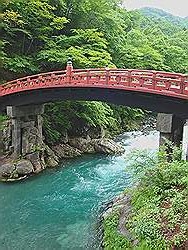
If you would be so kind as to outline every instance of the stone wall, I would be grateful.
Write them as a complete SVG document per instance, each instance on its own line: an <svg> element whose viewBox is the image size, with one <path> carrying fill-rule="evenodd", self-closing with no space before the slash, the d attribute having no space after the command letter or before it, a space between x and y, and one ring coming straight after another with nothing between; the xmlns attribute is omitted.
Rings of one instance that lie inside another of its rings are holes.
<svg viewBox="0 0 188 250"><path fill-rule="evenodd" d="M4 154L1 158L0 175L1 179L18 179L23 178L32 173L36 173L42 171L45 167L44 156L45 146L43 142L42 129L42 116L44 109L42 105L32 105L28 106L23 106L19 107L11 106L7 107L7 115L9 118L2 132L2 150Z"/></svg>

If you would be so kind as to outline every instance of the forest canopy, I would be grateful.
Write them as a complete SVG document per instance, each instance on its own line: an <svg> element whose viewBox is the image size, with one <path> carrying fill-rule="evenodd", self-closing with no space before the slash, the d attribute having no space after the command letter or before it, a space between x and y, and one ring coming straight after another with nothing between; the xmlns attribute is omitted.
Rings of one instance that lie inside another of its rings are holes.
<svg viewBox="0 0 188 250"><path fill-rule="evenodd" d="M22 76L34 74L42 72L65 69L67 60L71 56L75 68L115 67L120 68L136 68L143 69L160 70L184 73L188 73L188 20L170 16L161 11L150 9L139 11L128 11L123 8L120 0L9 0L1 0L1 41L0 39L1 51L0 55L1 63L1 82L5 82ZM69 102L65 103L51 104L46 106L45 121L47 135L53 143L61 137L61 131L71 127L71 121L81 120L92 125L107 127L111 130L118 131L123 127L127 127L124 121L130 124L129 117L135 122L142 113L140 110L131 110L124 107L117 107L107 104L83 102ZM53 110L54 114L52 121L50 114ZM67 120L63 119L66 115Z"/></svg>
<svg viewBox="0 0 188 250"><path fill-rule="evenodd" d="M143 11L128 11L121 7L121 1L117 0L28 0L1 0L2 11L1 18L1 40L0 42L2 50L1 54L2 80L8 80L20 76L53 70L65 69L67 59L70 55L75 67L81 68L90 67L103 67L107 66L112 67L150 69L172 71L184 73L188 71L188 40L187 19L181 19L181 26L176 17L164 18L164 13L151 9Z"/></svg>

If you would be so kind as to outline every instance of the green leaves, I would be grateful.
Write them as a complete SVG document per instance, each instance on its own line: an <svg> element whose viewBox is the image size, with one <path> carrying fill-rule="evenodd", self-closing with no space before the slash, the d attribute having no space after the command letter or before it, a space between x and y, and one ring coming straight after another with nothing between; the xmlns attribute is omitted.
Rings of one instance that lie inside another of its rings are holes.
<svg viewBox="0 0 188 250"><path fill-rule="evenodd" d="M158 155L149 155L145 152L135 152L130 159L130 164L129 168L137 184L131 191L132 199L133 212L129 222L130 227L142 244L145 244L150 250L161 249L171 249L172 246L181 246L186 239L186 230L188 227L187 221L188 217L187 208L187 195L188 185L187 181L188 173L188 162L179 160L179 149L175 147L172 147L172 161L168 162L166 157L167 157L165 149L161 150Z"/></svg>
<svg viewBox="0 0 188 250"><path fill-rule="evenodd" d="M119 213L118 211L114 211L104 220L103 224L104 230L104 238L103 236L104 248L105 250L124 249L132 249L132 243L128 240L122 235L117 231L117 229L119 221Z"/></svg>
<svg viewBox="0 0 188 250"><path fill-rule="evenodd" d="M188 220L187 199L187 195L188 185L185 179L188 177L188 163L185 161L177 160L177 149L173 148L172 161L168 162L165 157L166 154L161 152L159 156L149 154L143 151L133 153L130 159L130 164L129 169L136 178L137 180L137 184L127 190L126 193L131 196L131 202L132 208L131 213L126 221L126 228L137 240L137 245L133 247L132 241L125 236L119 235L118 228L120 216L119 210L113 210L105 219L103 223L104 229L104 249L121 249L154 250L158 249L163 250L171 249L172 247L183 247L183 246L187 239Z"/></svg>
<svg viewBox="0 0 188 250"><path fill-rule="evenodd" d="M0 131L3 130L5 121L7 120L7 117L4 115L0 115Z"/></svg>
<svg viewBox="0 0 188 250"><path fill-rule="evenodd" d="M80 103L82 106L82 112L80 112L76 115L80 118L83 119L90 125L95 127L98 126L102 127L105 129L106 129L114 124L115 124L116 121L114 115L113 116L113 111L109 105L105 103L92 101L90 102L80 102Z"/></svg>
<svg viewBox="0 0 188 250"><path fill-rule="evenodd" d="M2 18L3 20L5 25L12 27L23 27L25 23L22 19L22 17L19 13L12 10L7 10L2 14Z"/></svg>
<svg viewBox="0 0 188 250"><path fill-rule="evenodd" d="M54 37L54 40L47 40L46 44L44 49L39 52L37 58L42 67L48 68L49 70L62 68L64 67L68 57L71 57L76 68L87 68L104 67L107 65L112 66L112 58L106 49L107 47L107 42L102 33L94 29L90 29L82 30L84 29L72 30L72 35L68 37L64 35L61 35Z"/></svg>
<svg viewBox="0 0 188 250"><path fill-rule="evenodd" d="M17 55L11 58L8 58L6 59L5 68L9 69L9 70L18 74L22 73L30 73L30 74L38 72L38 69L31 57L27 56L19 56Z"/></svg>
<svg viewBox="0 0 188 250"><path fill-rule="evenodd" d="M4 66L3 71L7 79L12 78L12 72L19 72L21 76L39 71L60 70L65 67L66 61L69 56L73 59L74 67L78 68L99 67L103 67L107 66L112 67L149 69L175 71L184 73L188 71L187 31L177 22L173 22L173 16L169 17L169 22L162 19L157 19L152 16L146 17L136 11L129 12L120 7L121 1L115 0L100 0L91 1L85 0L81 1L75 0L57 0L53 1L49 0L14 0L6 1L2 6L2 39L4 43L2 55L7 55L7 62ZM16 57L28 57L30 66L21 58L17 67L14 62ZM32 65L36 65L36 70Z"/></svg>
<svg viewBox="0 0 188 250"><path fill-rule="evenodd" d="M111 136L134 127L135 129L137 124L142 120L144 113L140 110L127 108L121 106L119 107L105 103L93 101L66 101L52 104L45 105L44 122L44 127L45 137L48 143L52 144L58 142L64 134L65 132L72 133L75 128L77 128L86 132L89 128L100 128L106 131L107 136L109 133Z"/></svg>
<svg viewBox="0 0 188 250"><path fill-rule="evenodd" d="M54 19L53 17L52 23L51 21L50 26L57 30L62 30L65 26L65 24L69 22L68 21L65 17L55 17Z"/></svg>

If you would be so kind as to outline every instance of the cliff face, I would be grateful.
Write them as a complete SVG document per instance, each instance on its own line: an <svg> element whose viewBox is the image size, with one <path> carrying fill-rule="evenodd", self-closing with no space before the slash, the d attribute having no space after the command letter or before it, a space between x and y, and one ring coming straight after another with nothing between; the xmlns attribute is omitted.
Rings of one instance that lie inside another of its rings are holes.
<svg viewBox="0 0 188 250"><path fill-rule="evenodd" d="M14 181L24 179L31 175L36 174L42 171L47 168L57 167L63 160L80 156L83 154L92 154L96 153L105 154L120 154L124 152L123 146L117 144L113 140L105 138L104 131L101 129L96 130L96 129L85 132L85 137L84 135L84 131L76 133L74 133L74 136L70 136L66 133L59 143L55 145L48 145L44 142L44 138L41 136L41 132L36 125L37 123L31 121L27 121L24 123L25 125L22 129L22 147L21 154L15 158L14 152L12 152L11 141L12 137L11 132L11 121L7 121L4 128L1 132L2 136L1 144L0 181Z"/></svg>

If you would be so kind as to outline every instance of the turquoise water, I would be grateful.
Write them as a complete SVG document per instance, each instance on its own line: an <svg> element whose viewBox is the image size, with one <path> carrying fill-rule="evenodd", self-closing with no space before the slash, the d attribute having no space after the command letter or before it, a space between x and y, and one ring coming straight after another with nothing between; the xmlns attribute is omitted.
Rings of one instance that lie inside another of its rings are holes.
<svg viewBox="0 0 188 250"><path fill-rule="evenodd" d="M23 182L11 184L0 184L0 250L64 250L99 249L96 235L97 217L102 206L129 185L131 181L126 169L126 154L133 149L146 148L149 150L155 150L158 146L158 133L152 132L146 136L139 133L127 133L117 138L124 146L126 150L125 154L121 156L107 156L93 155L81 157L64 163L64 167L60 167L57 169L47 170L35 177Z"/></svg>

